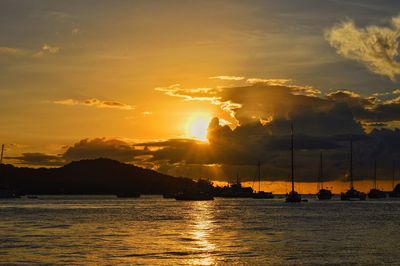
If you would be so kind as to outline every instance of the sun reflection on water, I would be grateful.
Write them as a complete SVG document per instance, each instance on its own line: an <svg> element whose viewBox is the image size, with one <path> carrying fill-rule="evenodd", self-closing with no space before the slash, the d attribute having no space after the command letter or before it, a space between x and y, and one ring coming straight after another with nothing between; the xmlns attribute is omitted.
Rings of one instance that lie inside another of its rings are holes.
<svg viewBox="0 0 400 266"><path fill-rule="evenodd" d="M209 201L205 202L201 202L193 202L193 209L191 213L192 221L191 229L189 233L194 240L194 244L193 251L199 253L199 255L188 260L187 263L193 265L213 265L216 263L215 258L213 254L216 249L216 245L210 242L211 235L215 232L215 225L213 224L214 214L214 203Z"/></svg>

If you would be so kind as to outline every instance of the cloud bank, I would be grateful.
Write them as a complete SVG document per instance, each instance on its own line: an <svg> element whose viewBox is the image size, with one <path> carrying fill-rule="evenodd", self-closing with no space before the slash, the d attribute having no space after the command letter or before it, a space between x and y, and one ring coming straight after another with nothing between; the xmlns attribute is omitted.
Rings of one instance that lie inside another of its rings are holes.
<svg viewBox="0 0 400 266"><path fill-rule="evenodd" d="M257 162L261 160L263 174L270 180L286 180L289 174L290 164L290 124L294 122L295 132L296 164L296 177L302 181L314 181L318 170L317 168L320 150L324 152L326 175L326 179L333 180L345 178L348 168L348 149L350 135L354 140L354 171L356 178L365 179L372 177L371 162L376 158L380 167L380 178L391 178L391 168L392 160L400 160L400 130L391 125L400 121L400 102L396 94L377 96L363 96L351 90L338 90L323 94L297 93L300 89L305 91L308 86L292 85L272 85L268 83L259 82L242 86L219 89L183 89L178 85L157 90L173 97L178 97L185 101L206 100L213 104L235 103L238 107L225 111L232 114L237 124L233 125L228 122L221 123L219 117L211 120L208 129L208 144L190 139L175 139L134 143L113 139L85 139L69 147L61 155L25 154L13 158L24 164L49 165L61 164L80 159L105 157L135 164L173 175L222 180L232 180L239 173L243 180L254 180Z"/></svg>
<svg viewBox="0 0 400 266"><path fill-rule="evenodd" d="M326 31L325 36L331 46L335 48L338 54L346 58L358 61L364 64L368 69L374 73L389 77L392 81L400 72L400 64L396 59L398 55L398 51L400 32L400 16L391 18L390 27L382 27L373 25L362 28L357 27L353 21L349 20L334 26Z"/></svg>

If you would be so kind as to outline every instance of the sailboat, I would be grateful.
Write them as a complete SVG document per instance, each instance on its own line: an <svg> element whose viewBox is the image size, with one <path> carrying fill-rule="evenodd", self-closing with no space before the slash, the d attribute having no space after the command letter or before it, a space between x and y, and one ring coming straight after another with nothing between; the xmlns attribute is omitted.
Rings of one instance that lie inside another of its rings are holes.
<svg viewBox="0 0 400 266"><path fill-rule="evenodd" d="M258 162L258 191L257 193L253 193L252 198L257 199L270 199L274 198L274 196L272 192L269 192L261 191L260 185L261 181L261 164L262 163Z"/></svg>
<svg viewBox="0 0 400 266"><path fill-rule="evenodd" d="M291 182L292 188L290 193L286 194L286 202L301 202L301 195L294 190L294 137L293 122L291 125Z"/></svg>
<svg viewBox="0 0 400 266"><path fill-rule="evenodd" d="M322 155L322 151L320 154L320 162L318 178L318 188L319 190L317 194L317 198L320 200L329 200L332 198L332 194L331 190L323 188L323 172Z"/></svg>
<svg viewBox="0 0 400 266"><path fill-rule="evenodd" d="M397 198L400 197L400 184L395 185L395 175L396 165L394 160L393 162L392 179L392 192L389 193L389 197L393 198Z"/></svg>
<svg viewBox="0 0 400 266"><path fill-rule="evenodd" d="M386 192L383 191L378 189L377 186L377 163L375 159L374 164L374 180L373 187L368 194L368 198L377 199L382 198L386 198L387 195Z"/></svg>
<svg viewBox="0 0 400 266"><path fill-rule="evenodd" d="M349 172L350 178L350 189L344 193L341 193L341 200L365 200L366 198L366 194L355 189L354 190L353 173L353 167L352 162L353 164L352 153L353 153L352 150L353 147L352 142L352 138L350 138L350 168Z"/></svg>
<svg viewBox="0 0 400 266"><path fill-rule="evenodd" d="M0 187L0 198L15 198L19 197L14 193L14 191L6 187ZM0 162L0 167L2 166L4 150L4 145L3 143L1 147Z"/></svg>

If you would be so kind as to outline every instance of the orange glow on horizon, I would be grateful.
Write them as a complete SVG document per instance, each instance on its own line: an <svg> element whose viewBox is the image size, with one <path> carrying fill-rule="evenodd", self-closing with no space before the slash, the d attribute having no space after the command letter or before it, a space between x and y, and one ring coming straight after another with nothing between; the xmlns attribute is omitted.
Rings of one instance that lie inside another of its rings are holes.
<svg viewBox="0 0 400 266"><path fill-rule="evenodd" d="M291 187L291 183L287 181L275 181L273 182L261 181L261 190L264 191L272 192L276 194L285 194L290 191ZM317 194L317 182L295 182L295 190L302 194ZM324 182L324 188L328 188L335 194L339 194L348 190L349 188L349 182L337 181L331 181L327 182ZM363 180L361 181L354 181L354 188L367 194L372 187L372 180ZM378 182L378 188L384 191L392 191L392 180L386 180ZM247 181L245 182L241 182L242 186L247 187L252 187L256 192L258 189L258 182ZM213 181L214 186L223 186L227 185L227 182L217 181Z"/></svg>

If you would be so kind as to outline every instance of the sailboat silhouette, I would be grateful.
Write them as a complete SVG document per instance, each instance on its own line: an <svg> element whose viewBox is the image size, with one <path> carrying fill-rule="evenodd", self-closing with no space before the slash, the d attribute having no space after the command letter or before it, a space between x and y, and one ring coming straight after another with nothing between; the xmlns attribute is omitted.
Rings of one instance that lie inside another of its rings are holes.
<svg viewBox="0 0 400 266"><path fill-rule="evenodd" d="M317 198L320 200L329 200L332 198L332 194L331 190L325 189L324 190L323 183L323 160L322 162L323 156L321 151L320 156L320 163L318 177L317 184L318 182L318 188L319 190L317 194Z"/></svg>
<svg viewBox="0 0 400 266"><path fill-rule="evenodd" d="M350 181L350 189L344 193L341 193L341 200L365 200L366 198L366 194L362 192L358 191L354 188L353 171L353 144L352 137L350 137L350 167L349 171Z"/></svg>
<svg viewBox="0 0 400 266"><path fill-rule="evenodd" d="M287 194L286 195L286 202L301 202L301 195L294 190L294 136L293 123L291 123L291 191Z"/></svg>

